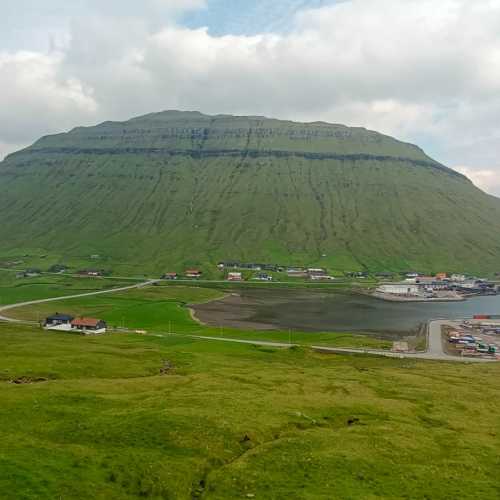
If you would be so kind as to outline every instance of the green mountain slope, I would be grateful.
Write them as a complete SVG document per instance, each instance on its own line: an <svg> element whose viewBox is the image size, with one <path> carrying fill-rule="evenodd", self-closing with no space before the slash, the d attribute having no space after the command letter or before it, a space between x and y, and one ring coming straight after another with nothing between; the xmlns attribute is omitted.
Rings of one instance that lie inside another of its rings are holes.
<svg viewBox="0 0 500 500"><path fill-rule="evenodd" d="M110 122L44 138L0 163L0 256L18 252L42 251L68 262L83 261L91 254L101 254L115 270L153 272L197 264L211 269L218 260L236 259L287 264L322 265L336 270L373 269L396 269L500 271L500 201L483 193L463 176L433 161L420 148L365 129L320 123L305 124L254 117L208 116L193 112L170 111L143 116L122 123Z"/></svg>

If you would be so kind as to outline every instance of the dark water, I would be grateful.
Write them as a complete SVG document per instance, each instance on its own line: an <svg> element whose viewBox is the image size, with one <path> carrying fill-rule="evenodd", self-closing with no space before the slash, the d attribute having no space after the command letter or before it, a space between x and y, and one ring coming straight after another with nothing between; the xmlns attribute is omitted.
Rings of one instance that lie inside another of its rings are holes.
<svg viewBox="0 0 500 500"><path fill-rule="evenodd" d="M202 320L214 325L221 325L245 327L272 327L282 329L290 328L303 331L366 331L407 332L416 330L424 323L435 318L459 318L470 317L475 314L500 314L500 296L475 297L463 302L405 303L388 302L361 295L345 293L331 293L319 291L248 289L234 290L240 296L214 303L196 307L197 314Z"/></svg>

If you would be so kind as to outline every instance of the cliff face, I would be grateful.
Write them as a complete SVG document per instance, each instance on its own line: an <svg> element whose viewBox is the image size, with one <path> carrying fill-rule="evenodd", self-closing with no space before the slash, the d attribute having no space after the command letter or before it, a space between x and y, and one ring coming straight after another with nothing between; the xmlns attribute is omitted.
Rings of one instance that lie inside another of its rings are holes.
<svg viewBox="0 0 500 500"><path fill-rule="evenodd" d="M37 248L67 260L77 260L94 253L105 255L111 267L150 271L195 264L210 267L219 259L235 259L293 264L319 264L337 269L402 269L406 268L484 271L500 270L500 202L477 189L463 176L430 159L420 148L365 129L320 123L304 124L254 117L208 116L193 112L163 112L136 118L123 123L111 122L43 138L30 147L12 155L0 164L0 254Z"/></svg>

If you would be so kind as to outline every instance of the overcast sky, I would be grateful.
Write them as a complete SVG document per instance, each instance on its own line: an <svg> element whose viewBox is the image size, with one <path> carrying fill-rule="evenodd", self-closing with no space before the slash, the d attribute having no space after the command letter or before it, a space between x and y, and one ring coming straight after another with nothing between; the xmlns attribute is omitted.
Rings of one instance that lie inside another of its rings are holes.
<svg viewBox="0 0 500 500"><path fill-rule="evenodd" d="M145 113L167 109L186 109L212 113L254 114L305 121L321 120L371 128L420 145L434 158L467 174L475 183L492 194L500 195L500 0L53 0L0 0L0 158L46 134L107 120L121 120Z"/></svg>

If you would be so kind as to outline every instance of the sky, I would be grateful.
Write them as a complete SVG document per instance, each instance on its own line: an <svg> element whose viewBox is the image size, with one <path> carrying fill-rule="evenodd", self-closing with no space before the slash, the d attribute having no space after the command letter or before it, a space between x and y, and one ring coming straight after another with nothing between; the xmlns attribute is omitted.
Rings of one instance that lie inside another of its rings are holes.
<svg viewBox="0 0 500 500"><path fill-rule="evenodd" d="M38 137L108 120L125 120L134 116L167 109L197 110L210 114L224 113L259 115L301 121L325 121L369 128L419 145L433 158L468 175L481 188L500 197L500 0L140 0L0 0L0 158L35 141Z"/></svg>

